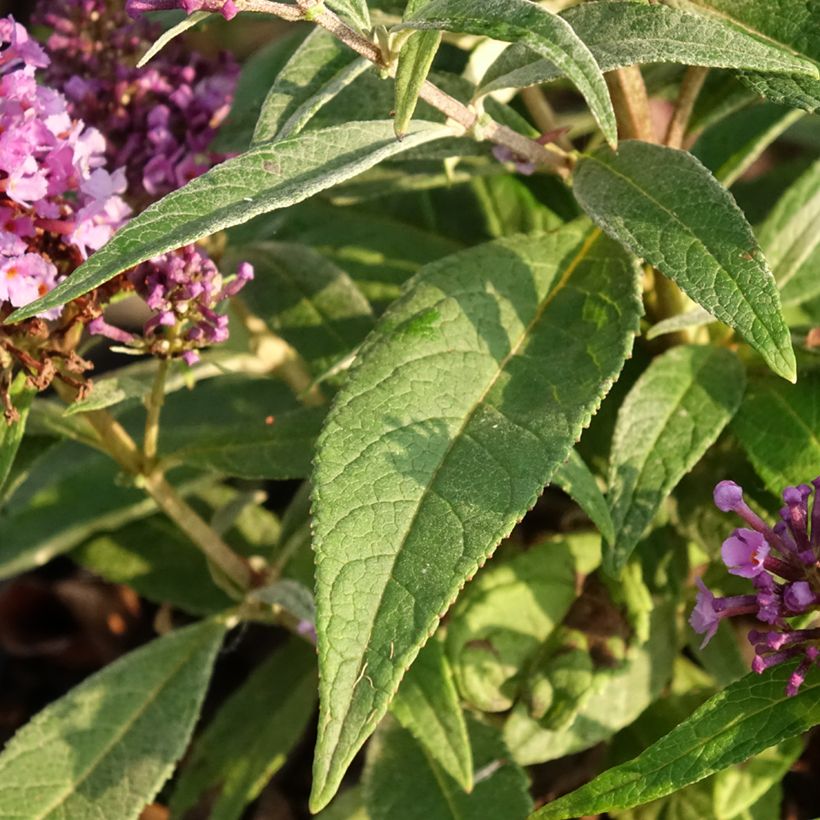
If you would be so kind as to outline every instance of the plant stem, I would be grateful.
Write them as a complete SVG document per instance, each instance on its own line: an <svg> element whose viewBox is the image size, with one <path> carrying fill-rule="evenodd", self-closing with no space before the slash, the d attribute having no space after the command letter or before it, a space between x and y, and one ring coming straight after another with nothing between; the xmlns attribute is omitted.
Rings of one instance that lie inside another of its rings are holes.
<svg viewBox="0 0 820 820"><path fill-rule="evenodd" d="M637 139L649 142L656 142L649 106L646 88L639 66L633 65L607 72L605 75L617 121L620 139Z"/></svg>
<svg viewBox="0 0 820 820"><path fill-rule="evenodd" d="M520 90L520 96L536 127L543 134L556 131L558 127L555 112L540 86L532 86ZM573 146L564 132L554 139L555 144L567 151L573 151Z"/></svg>
<svg viewBox="0 0 820 820"><path fill-rule="evenodd" d="M436 86L428 80L424 82L420 92L420 98L469 132L479 126L482 136L491 142L508 148L521 159L543 166L563 177L568 177L574 162L573 157L554 146L545 146L505 126L483 117L480 122L476 112ZM393 76L396 69L395 63L388 63L378 46L352 29L335 14L315 0L297 0L298 8L290 5L264 0L239 0L236 4L239 11L253 11L272 14L289 21L305 20L319 25L357 53Z"/></svg>
<svg viewBox="0 0 820 820"><path fill-rule="evenodd" d="M160 359L152 390L147 402L147 409L143 447L143 453L146 466L155 463L158 449L159 423L161 411L165 398L165 385L169 364L169 359Z"/></svg>
<svg viewBox="0 0 820 820"><path fill-rule="evenodd" d="M683 143L695 103L709 72L708 68L695 66L687 67L682 80L677 99L673 116L669 124L664 141L667 146L673 148L681 148Z"/></svg>

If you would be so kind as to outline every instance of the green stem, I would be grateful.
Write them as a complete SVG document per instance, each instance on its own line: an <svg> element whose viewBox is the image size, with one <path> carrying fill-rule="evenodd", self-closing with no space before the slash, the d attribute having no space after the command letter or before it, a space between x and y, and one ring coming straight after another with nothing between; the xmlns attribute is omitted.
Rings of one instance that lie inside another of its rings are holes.
<svg viewBox="0 0 820 820"><path fill-rule="evenodd" d="M169 359L160 359L154 381L152 390L147 401L147 409L143 447L143 453L146 465L151 465L155 463L158 451L159 423L162 408L165 398L165 386L169 363Z"/></svg>

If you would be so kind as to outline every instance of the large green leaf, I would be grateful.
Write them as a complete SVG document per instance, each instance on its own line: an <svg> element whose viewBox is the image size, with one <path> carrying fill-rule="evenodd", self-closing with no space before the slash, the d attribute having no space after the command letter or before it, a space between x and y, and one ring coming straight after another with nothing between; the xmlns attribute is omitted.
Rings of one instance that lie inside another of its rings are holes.
<svg viewBox="0 0 820 820"><path fill-rule="evenodd" d="M432 639L423 649L405 677L391 706L391 711L401 724L410 732L447 774L455 780L464 791L471 792L473 785L473 759L465 721L454 684L452 670L439 640Z"/></svg>
<svg viewBox="0 0 820 820"><path fill-rule="evenodd" d="M349 122L342 126L308 132L278 142L260 145L235 158L227 160L145 210L117 233L112 240L46 296L16 311L7 321L18 321L82 295L138 263L264 213L294 204L359 173L398 153L450 134L447 128L427 123L413 126L401 143L396 140L390 122Z"/></svg>
<svg viewBox="0 0 820 820"><path fill-rule="evenodd" d="M622 568L663 502L685 474L694 467L731 419L741 403L745 386L745 373L742 365L733 352L712 346L685 346L674 348L654 360L634 385L620 409L612 446L609 485L609 500L616 537L610 549L604 551L604 566L614 574Z"/></svg>
<svg viewBox="0 0 820 820"><path fill-rule="evenodd" d="M273 652L224 703L201 736L197 738L172 795L170 806L172 818L184 818L202 797L207 799L209 820L238 820L247 804L255 799L270 779L285 763L289 754L304 732L313 713L316 696L315 654L305 642L292 638L287 644Z"/></svg>
<svg viewBox="0 0 820 820"><path fill-rule="evenodd" d="M617 246L583 221L543 236L498 240L432 263L420 273L366 341L345 388L339 393L319 441L314 478L314 520L322 715L316 756L313 805L319 808L331 798L349 762L384 713L407 667L459 590L530 507L571 448L621 368L631 344L639 311L634 267Z"/></svg>
<svg viewBox="0 0 820 820"><path fill-rule="evenodd" d="M207 621L168 634L104 668L37 715L14 736L0 756L0 815L35 820L96 820L102 817L135 820L160 789L189 742L210 677L213 662L226 628L219 621Z"/></svg>
<svg viewBox="0 0 820 820"><path fill-rule="evenodd" d="M820 232L816 229L820 221L820 160L813 163L783 195L772 210L758 233L761 245L771 265L784 304L797 303L811 298L820 292L820 256L814 253L820 242Z"/></svg>
<svg viewBox="0 0 820 820"><path fill-rule="evenodd" d="M756 378L750 381L749 389L732 426L758 474L763 478L768 489L778 496L784 487L808 482L820 474L820 372L815 370L802 374L798 383L793 386L782 384L771 378Z"/></svg>
<svg viewBox="0 0 820 820"><path fill-rule="evenodd" d="M817 68L811 61L794 54L792 49L755 35L732 21L692 14L663 5L628 2L588 2L566 10L561 15L590 49L602 70L606 71L633 64L666 62L727 68L752 69L817 76ZM524 45L517 44L507 49L485 73L479 90L483 94L507 87L524 87L552 80L565 72Z"/></svg>
<svg viewBox="0 0 820 820"><path fill-rule="evenodd" d="M776 0L772 2L744 2L740 0L667 0L669 4L712 15L742 26L752 33L813 62L816 68L820 66L820 7L817 3L804 0ZM814 111L820 105L820 79L803 76L786 77L754 72L743 73L740 77L760 94L775 102Z"/></svg>
<svg viewBox="0 0 820 820"><path fill-rule="evenodd" d="M9 397L19 417L10 425L0 415L0 489L1 491L11 471L15 457L23 437L29 410L35 391L26 386L26 378L24 374L19 374L15 380L9 392Z"/></svg>
<svg viewBox="0 0 820 820"><path fill-rule="evenodd" d="M254 145L290 136L299 133L310 118L370 64L324 29L316 28L302 42L278 74L262 104L252 139Z"/></svg>
<svg viewBox="0 0 820 820"><path fill-rule="evenodd" d="M699 161L686 152L637 141L622 142L617 154L606 149L581 159L574 174L574 190L580 205L604 230L676 282L694 300L714 316L737 330L762 356L776 373L793 382L797 375L789 331L782 316L777 286L748 223L731 196Z"/></svg>
<svg viewBox="0 0 820 820"><path fill-rule="evenodd" d="M533 820L556 820L629 808L664 796L746 759L780 742L810 729L820 720L820 676L812 673L796 697L788 697L783 693L792 669L781 666L757 676L750 674L713 697L685 721L633 760L609 770L574 792L547 805L533 815Z"/></svg>
<svg viewBox="0 0 820 820"><path fill-rule="evenodd" d="M491 37L496 39L522 43L560 68L564 74L572 80L583 95L609 143L613 145L617 144L617 130L613 108L602 73L591 52L566 21L544 8L526 0L434 0L417 9L400 26L424 29L439 29Z"/></svg>
<svg viewBox="0 0 820 820"><path fill-rule="evenodd" d="M474 789L468 794L436 763L405 729L390 724L377 734L369 748L364 778L365 802L371 818L390 818L394 820L484 820L491 817L509 820L524 820L532 807L525 772L509 759L509 754L495 729L472 719L468 723L477 776Z"/></svg>

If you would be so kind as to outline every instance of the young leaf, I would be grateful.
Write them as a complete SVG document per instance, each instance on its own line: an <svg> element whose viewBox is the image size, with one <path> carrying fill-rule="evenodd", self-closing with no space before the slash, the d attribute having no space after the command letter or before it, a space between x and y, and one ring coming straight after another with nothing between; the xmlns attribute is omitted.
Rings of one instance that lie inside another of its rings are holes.
<svg viewBox="0 0 820 820"><path fill-rule="evenodd" d="M806 275L798 276L820 242L820 232L816 227L820 222L820 160L813 163L786 192L777 203L758 232L760 243L770 263L784 303L797 302L809 297L812 283L815 289L820 287L820 266L805 267Z"/></svg>
<svg viewBox="0 0 820 820"><path fill-rule="evenodd" d="M24 817L28 820L92 820L102 817L135 820L158 792L189 742L210 677L213 661L225 633L225 625L211 619L168 634L127 655L97 673L38 714L13 737L0 756L0 815Z"/></svg>
<svg viewBox="0 0 820 820"><path fill-rule="evenodd" d="M286 243L260 242L244 245L229 255L231 260L247 260L255 266L256 278L243 289L243 298L255 314L267 322L271 329L295 348L316 374L320 374L348 354L364 339L375 323L372 308L358 287L345 272L314 249L301 245Z"/></svg>
<svg viewBox="0 0 820 820"><path fill-rule="evenodd" d="M274 143L260 145L235 158L227 160L145 210L117 233L113 239L47 295L17 311L5 321L15 322L64 303L108 281L119 273L159 254L195 241L227 227L245 222L258 215L294 204L359 173L394 155L451 133L446 127L428 124L415 125L402 142L398 142L392 132L392 122L349 122L342 126L308 132Z"/></svg>
<svg viewBox="0 0 820 820"><path fill-rule="evenodd" d="M701 327L716 322L715 318L707 311L698 307L684 313L674 315L658 322L646 331L646 339L651 340L667 334L690 328Z"/></svg>
<svg viewBox="0 0 820 820"><path fill-rule="evenodd" d="M276 77L262 105L252 139L253 146L299 133L314 114L370 65L353 51L324 29L315 28L295 51Z"/></svg>
<svg viewBox="0 0 820 820"><path fill-rule="evenodd" d="M314 477L314 547L316 555L321 717L314 772L314 808L321 808L333 795L348 764L385 711L406 669L460 589L532 504L570 450L622 366L631 345L639 310L634 269L623 253L584 221L543 236L500 240L448 257L423 269L364 344L346 387L339 393L320 437Z"/></svg>
<svg viewBox="0 0 820 820"><path fill-rule="evenodd" d="M211 16L211 12L201 11L195 11L173 26L162 33L141 58L137 64L136 68L142 68L167 45L171 41L185 32Z"/></svg>
<svg viewBox="0 0 820 820"><path fill-rule="evenodd" d="M806 731L820 721L820 678L814 674L806 681L797 696L787 697L783 692L792 669L781 666L758 675L750 674L711 698L687 720L651 746L633 760L605 772L581 788L547 805L532 815L533 820L556 820L625 809L659 798L744 760L786 739Z"/></svg>
<svg viewBox="0 0 820 820"><path fill-rule="evenodd" d="M637 141L622 142L617 154L606 149L580 159L574 175L574 192L582 208L608 233L676 282L690 297L717 318L735 329L757 350L776 373L793 382L796 377L796 365L788 328L782 316L776 284L746 219L730 195L698 160L683 151Z"/></svg>
<svg viewBox="0 0 820 820"><path fill-rule="evenodd" d="M421 651L405 677L391 706L391 711L404 728L408 730L424 748L426 752L466 793L473 790L473 759L465 721L453 680L452 670L439 640L431 639Z"/></svg>
<svg viewBox="0 0 820 820"><path fill-rule="evenodd" d="M739 407L745 387L744 369L737 357L727 349L711 346L678 346L656 358L634 385L619 411L612 447L609 484L609 498L616 538L604 552L604 567L614 575L623 567L649 524L670 492L711 446Z"/></svg>
<svg viewBox="0 0 820 820"><path fill-rule="evenodd" d="M344 15L358 28L364 32L369 32L371 23L368 6L366 0L327 0L327 5L337 12Z"/></svg>
<svg viewBox="0 0 820 820"><path fill-rule="evenodd" d="M572 449L569 459L556 471L553 482L572 498L589 517L599 530L605 540L612 543L615 537L609 508L594 476L576 450Z"/></svg>
<svg viewBox="0 0 820 820"><path fill-rule="evenodd" d="M402 138L414 114L422 86L426 79L441 41L441 31L413 32L402 48L399 56L395 79L396 99L394 127L397 137Z"/></svg>
<svg viewBox="0 0 820 820"><path fill-rule="evenodd" d="M757 378L751 381L745 398L732 424L732 429L738 437L756 471L763 479L768 489L778 495L786 485L796 486L814 479L820 471L820 373L815 370L802 374L798 384L791 386L780 383L770 378Z"/></svg>
<svg viewBox="0 0 820 820"><path fill-rule="evenodd" d="M205 730L196 740L171 797L170 806L172 818L185 818L201 799L207 797L210 820L238 820L249 803L256 798L270 779L286 762L289 753L302 736L313 713L316 696L315 653L304 641L293 639L272 653L225 702Z"/></svg>
<svg viewBox="0 0 820 820"><path fill-rule="evenodd" d="M393 724L380 731L369 748L364 777L365 802L371 818L390 818L394 820L484 820L489 817L524 820L532 807L525 772L509 759L509 754L495 729L472 718L468 724L476 768L475 787L468 795L426 752L407 731Z"/></svg>
<svg viewBox="0 0 820 820"><path fill-rule="evenodd" d="M617 127L611 101L602 73L591 52L566 21L544 8L526 0L433 0L417 10L399 26L423 29L442 29L462 33L481 35L512 42L520 42L559 67L564 74L572 80L584 97L609 143L614 146L617 142Z"/></svg>
<svg viewBox="0 0 820 820"><path fill-rule="evenodd" d="M628 2L587 2L564 11L561 15L590 50L603 71L634 64L666 62L700 66L746 69L817 76L817 68L812 61L794 54L792 49L755 35L733 21L688 13L665 5ZM485 74L480 85L479 94L512 87L524 87L545 82L563 75L561 69L524 45L514 45L504 51Z"/></svg>
<svg viewBox="0 0 820 820"><path fill-rule="evenodd" d="M36 391L26 386L26 377L21 372L14 381L9 392L9 397L17 412L18 416L17 420L10 424L0 416L0 489L1 491L11 471L14 460L22 439L30 406Z"/></svg>

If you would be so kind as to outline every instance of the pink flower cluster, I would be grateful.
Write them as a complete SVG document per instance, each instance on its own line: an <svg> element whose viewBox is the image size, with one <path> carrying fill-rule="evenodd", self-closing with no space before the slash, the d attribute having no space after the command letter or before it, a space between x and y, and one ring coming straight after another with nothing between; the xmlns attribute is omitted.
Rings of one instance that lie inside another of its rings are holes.
<svg viewBox="0 0 820 820"><path fill-rule="evenodd" d="M110 325L100 318L89 323L90 331L162 357L180 356L191 366L199 360L197 350L206 346L226 341L229 334L227 316L219 312L221 304L238 293L247 282L253 279L253 267L247 263L241 263L235 276L226 283L212 260L198 246L190 245L142 264L129 273L129 279L150 308L155 312L145 325L142 340Z"/></svg>
<svg viewBox="0 0 820 820"><path fill-rule="evenodd" d="M131 212L121 196L125 189L125 177L121 170L110 174L105 168L105 140L99 131L72 117L63 94L37 83L35 71L47 67L50 59L39 45L30 38L25 28L10 17L0 20L0 316L9 314L9 306L20 307L49 291L87 255L103 245ZM51 311L44 318L54 318L60 311Z"/></svg>
<svg viewBox="0 0 820 820"><path fill-rule="evenodd" d="M796 695L809 670L820 658L820 628L795 628L791 622L795 617L808 615L820 607L820 476L809 485L786 488L783 493L785 505L780 511L780 521L772 528L745 503L741 487L730 481L719 482L714 491L715 504L722 512L734 511L748 526L735 531L722 545L722 558L730 573L752 580L757 592L752 594L718 598L700 580L697 601L689 621L695 631L704 635L703 647L713 637L722 619L735 616L751 615L774 628L766 631L752 630L748 635L756 654L751 668L757 673L788 660L800 660L788 683L787 695ZM809 512L809 498L814 497Z"/></svg>
<svg viewBox="0 0 820 820"><path fill-rule="evenodd" d="M127 0L126 9L131 16L135 17L141 14L154 11L165 10L181 9L191 14L197 11L207 11L219 13L227 20L233 19L239 11L234 0Z"/></svg>
<svg viewBox="0 0 820 820"><path fill-rule="evenodd" d="M130 21L120 0L41 0L34 19L53 30L46 44L53 59L45 77L50 84L64 89L73 113L105 134L107 156L114 167L125 167L131 200L142 206L185 184L225 158L224 154L212 151L209 146L231 106L239 69L230 54L224 53L213 59L185 51L180 43L172 42L142 70L135 65L161 31L146 20Z"/></svg>

